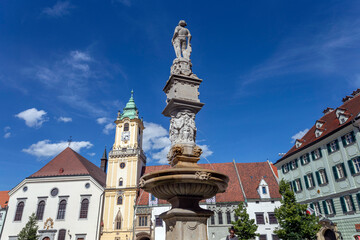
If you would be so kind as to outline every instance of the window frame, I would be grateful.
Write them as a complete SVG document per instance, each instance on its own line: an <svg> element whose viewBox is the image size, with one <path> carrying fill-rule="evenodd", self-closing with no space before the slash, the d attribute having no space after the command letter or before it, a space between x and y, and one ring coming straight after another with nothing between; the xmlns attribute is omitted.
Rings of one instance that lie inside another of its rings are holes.
<svg viewBox="0 0 360 240"><path fill-rule="evenodd" d="M66 210L67 203L67 199L60 199L58 206L58 208L56 220L65 220ZM65 204L62 204L63 203Z"/></svg>
<svg viewBox="0 0 360 240"><path fill-rule="evenodd" d="M87 219L88 217L89 204L90 202L88 198L83 198L81 201L80 206L80 210L79 219ZM83 202L87 201L87 203L85 203Z"/></svg>
<svg viewBox="0 0 360 240"><path fill-rule="evenodd" d="M163 225L163 220L158 216L160 215L155 215L155 227L162 227Z"/></svg>
<svg viewBox="0 0 360 240"><path fill-rule="evenodd" d="M42 221L43 219L45 207L46 203L45 200L41 199L41 201L40 199L37 206L36 215L36 220L38 221ZM43 205L39 205L42 203L43 203Z"/></svg>
<svg viewBox="0 0 360 240"><path fill-rule="evenodd" d="M231 220L232 222L231 218L231 214L229 210L227 211L226 212L226 222L227 224L231 224Z"/></svg>
<svg viewBox="0 0 360 240"><path fill-rule="evenodd" d="M346 169L344 163L340 163L338 164L333 166L333 171L334 177L336 181L341 181L346 179L347 178L347 174Z"/></svg>
<svg viewBox="0 0 360 240"><path fill-rule="evenodd" d="M264 212L256 212L255 215L256 224L259 225L264 225L265 223L265 221ZM260 216L261 218L261 219L259 218Z"/></svg>
<svg viewBox="0 0 360 240"><path fill-rule="evenodd" d="M61 240L65 240L66 236L66 229L60 229L58 234L58 238L56 239ZM63 235L60 234L63 233Z"/></svg>
<svg viewBox="0 0 360 240"><path fill-rule="evenodd" d="M14 221L21 221L22 219L22 217L25 205L25 201L22 201L22 200L18 202L16 208L15 212Z"/></svg>
<svg viewBox="0 0 360 240"><path fill-rule="evenodd" d="M121 196L118 196L117 201L117 205L122 205L123 203L123 196L119 195Z"/></svg>
<svg viewBox="0 0 360 240"><path fill-rule="evenodd" d="M274 212L268 212L269 225L270 224L278 224L278 221L277 220Z"/></svg>
<svg viewBox="0 0 360 240"><path fill-rule="evenodd" d="M327 144L328 153L331 154L338 151L339 149L339 147L338 140L336 139L332 141Z"/></svg>
<svg viewBox="0 0 360 240"><path fill-rule="evenodd" d="M218 213L218 222L219 226L221 224L223 224L223 218L222 213L220 210Z"/></svg>
<svg viewBox="0 0 360 240"><path fill-rule="evenodd" d="M346 134L341 137L342 141L344 147L346 147L355 143L356 141L355 135L354 131L352 131Z"/></svg>

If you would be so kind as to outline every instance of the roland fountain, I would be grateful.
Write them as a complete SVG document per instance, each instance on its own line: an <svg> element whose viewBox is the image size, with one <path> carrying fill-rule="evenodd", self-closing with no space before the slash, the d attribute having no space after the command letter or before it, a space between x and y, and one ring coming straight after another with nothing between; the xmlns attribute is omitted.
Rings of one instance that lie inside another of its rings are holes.
<svg viewBox="0 0 360 240"><path fill-rule="evenodd" d="M196 135L197 129L195 123L195 116L200 111L204 104L200 102L198 89L202 81L192 71L192 64L190 59L191 51L191 36L190 32L186 27L185 21L181 20L175 30L172 40L176 56L171 67L171 74L163 90L167 94L166 106L162 114L170 118L170 123L169 136L171 143L171 148L168 154L168 160L171 167L167 169L149 173L141 177L139 184L141 188L158 198L166 200L171 203L172 208L159 216L166 222L166 240L207 240L207 220L214 212L201 208L198 203L202 200L210 198L219 193L225 192L228 185L229 177L223 174L212 170L202 168L197 164L203 151L196 144Z"/></svg>

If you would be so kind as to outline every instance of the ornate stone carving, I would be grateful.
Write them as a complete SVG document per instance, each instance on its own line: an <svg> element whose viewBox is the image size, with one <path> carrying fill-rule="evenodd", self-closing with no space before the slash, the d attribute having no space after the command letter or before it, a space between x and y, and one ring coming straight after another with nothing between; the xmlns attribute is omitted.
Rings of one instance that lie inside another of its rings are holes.
<svg viewBox="0 0 360 240"><path fill-rule="evenodd" d="M199 171L195 173L196 178L202 180L208 180L210 178L211 174L212 173L205 172L201 172Z"/></svg>
<svg viewBox="0 0 360 240"><path fill-rule="evenodd" d="M193 152L194 156L199 157L200 157L201 153L202 155L202 150L199 146L195 146L193 149Z"/></svg>
<svg viewBox="0 0 360 240"><path fill-rule="evenodd" d="M170 121L170 127L169 134L172 145L179 143L195 143L196 135L196 131L197 131L195 123L195 115L194 113L186 112L178 112L175 117L173 116Z"/></svg>
<svg viewBox="0 0 360 240"><path fill-rule="evenodd" d="M142 177L139 182L139 187L141 188L145 185L145 181Z"/></svg>
<svg viewBox="0 0 360 240"><path fill-rule="evenodd" d="M190 226L190 224L187 225L187 228L192 231L196 229L198 225L202 224L200 222L196 222L194 226Z"/></svg>

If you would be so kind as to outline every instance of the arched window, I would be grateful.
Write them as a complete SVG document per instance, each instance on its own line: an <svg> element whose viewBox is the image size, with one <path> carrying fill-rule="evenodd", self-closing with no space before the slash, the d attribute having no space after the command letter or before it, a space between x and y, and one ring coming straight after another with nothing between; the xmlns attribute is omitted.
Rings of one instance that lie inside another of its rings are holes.
<svg viewBox="0 0 360 240"><path fill-rule="evenodd" d="M58 212L57 217L57 219L63 219L65 218L66 206L66 202L67 204L66 200L61 200L59 204Z"/></svg>
<svg viewBox="0 0 360 240"><path fill-rule="evenodd" d="M222 212L218 212L218 224L223 224L223 217Z"/></svg>
<svg viewBox="0 0 360 240"><path fill-rule="evenodd" d="M231 215L230 211L227 211L226 214L227 220L227 224L231 224Z"/></svg>
<svg viewBox="0 0 360 240"><path fill-rule="evenodd" d="M120 178L119 181L119 186L123 186L123 178Z"/></svg>
<svg viewBox="0 0 360 240"><path fill-rule="evenodd" d="M119 196L117 200L117 203L118 205L122 205L123 201L123 197L121 196Z"/></svg>
<svg viewBox="0 0 360 240"><path fill-rule="evenodd" d="M37 208L36 216L36 220L42 220L43 218L45 205L45 201L43 200L39 202Z"/></svg>
<svg viewBox="0 0 360 240"><path fill-rule="evenodd" d="M124 126L124 131L129 131L129 123L125 123Z"/></svg>
<svg viewBox="0 0 360 240"><path fill-rule="evenodd" d="M80 214L80 218L85 219L86 219L88 214L89 200L87 199L83 199L81 203Z"/></svg>
<svg viewBox="0 0 360 240"><path fill-rule="evenodd" d="M66 232L66 230L65 229L61 229L60 231L59 229L58 240L65 240Z"/></svg>
<svg viewBox="0 0 360 240"><path fill-rule="evenodd" d="M21 221L24 207L24 202L22 201L18 203L16 210L15 217L14 221Z"/></svg>

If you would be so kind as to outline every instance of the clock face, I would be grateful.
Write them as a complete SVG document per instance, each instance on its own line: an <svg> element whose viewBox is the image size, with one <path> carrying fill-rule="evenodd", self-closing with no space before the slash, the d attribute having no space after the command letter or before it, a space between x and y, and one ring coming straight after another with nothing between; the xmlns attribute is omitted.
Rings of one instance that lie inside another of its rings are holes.
<svg viewBox="0 0 360 240"><path fill-rule="evenodd" d="M126 131L127 132L122 132L122 141L129 141L130 139L130 132Z"/></svg>

